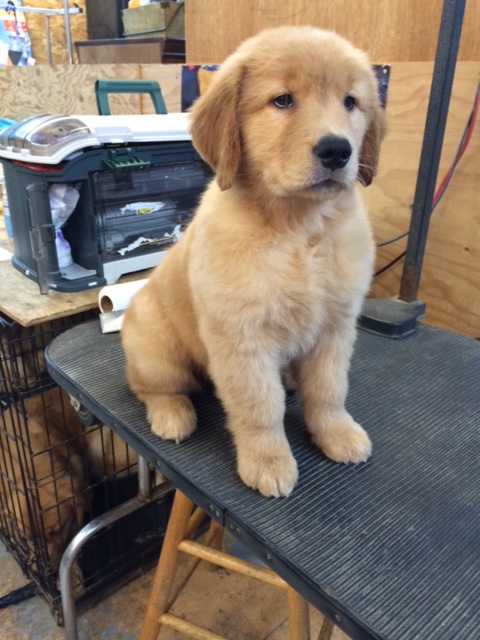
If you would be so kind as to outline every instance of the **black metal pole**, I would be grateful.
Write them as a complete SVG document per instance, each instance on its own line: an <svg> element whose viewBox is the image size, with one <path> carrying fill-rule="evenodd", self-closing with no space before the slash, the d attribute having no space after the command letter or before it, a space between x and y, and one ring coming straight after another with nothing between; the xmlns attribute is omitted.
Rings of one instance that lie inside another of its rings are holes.
<svg viewBox="0 0 480 640"><path fill-rule="evenodd" d="M449 105L466 0L444 0L429 102L413 206L408 240L399 297L403 302L412 302L416 300L418 291L432 206Z"/></svg>

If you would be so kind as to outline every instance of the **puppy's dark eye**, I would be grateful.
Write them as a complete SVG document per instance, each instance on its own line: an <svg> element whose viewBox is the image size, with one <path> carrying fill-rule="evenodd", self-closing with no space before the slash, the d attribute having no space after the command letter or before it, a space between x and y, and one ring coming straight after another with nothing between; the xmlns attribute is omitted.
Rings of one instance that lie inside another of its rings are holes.
<svg viewBox="0 0 480 640"><path fill-rule="evenodd" d="M347 95L344 101L345 108L349 111L351 111L355 108L356 104L356 100L353 96Z"/></svg>
<svg viewBox="0 0 480 640"><path fill-rule="evenodd" d="M273 103L276 107L281 109L290 108L293 106L293 99L291 95L289 94L284 94L277 97L273 100Z"/></svg>

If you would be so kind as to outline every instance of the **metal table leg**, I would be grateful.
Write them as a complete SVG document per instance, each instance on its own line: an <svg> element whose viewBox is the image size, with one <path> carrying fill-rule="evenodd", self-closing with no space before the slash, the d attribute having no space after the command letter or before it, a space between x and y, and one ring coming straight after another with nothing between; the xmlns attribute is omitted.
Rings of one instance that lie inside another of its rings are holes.
<svg viewBox="0 0 480 640"><path fill-rule="evenodd" d="M149 484L149 470L148 463L138 455L138 477L139 491L136 497L116 507L96 518L83 527L79 533L74 537L63 554L59 571L59 578L65 627L65 640L78 640L78 633L75 602L72 579L72 567L80 551L87 541L95 534L141 508L148 502L154 502L164 498L173 489L173 485L167 481L151 490Z"/></svg>

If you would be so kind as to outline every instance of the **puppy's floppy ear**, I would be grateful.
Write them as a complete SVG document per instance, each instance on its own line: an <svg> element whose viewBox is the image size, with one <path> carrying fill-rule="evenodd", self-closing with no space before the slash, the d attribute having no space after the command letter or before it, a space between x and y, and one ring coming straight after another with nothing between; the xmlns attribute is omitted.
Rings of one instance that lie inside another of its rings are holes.
<svg viewBox="0 0 480 640"><path fill-rule="evenodd" d="M216 76L204 94L194 102L190 114L190 129L193 145L205 161L209 164L216 174L217 182L221 190L229 189L233 184L239 167L241 149L239 116L238 112L241 84L244 73L243 65L233 57L217 72Z"/></svg>
<svg viewBox="0 0 480 640"><path fill-rule="evenodd" d="M386 132L386 121L383 108L377 105L372 120L364 138L360 152L359 159L359 166L358 177L361 183L365 186L370 185L376 173L380 148L380 144L383 139Z"/></svg>

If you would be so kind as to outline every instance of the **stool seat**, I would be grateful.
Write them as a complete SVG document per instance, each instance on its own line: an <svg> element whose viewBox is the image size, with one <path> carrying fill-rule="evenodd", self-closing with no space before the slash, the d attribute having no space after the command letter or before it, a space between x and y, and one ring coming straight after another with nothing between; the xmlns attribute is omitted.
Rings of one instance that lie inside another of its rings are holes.
<svg viewBox="0 0 480 640"><path fill-rule="evenodd" d="M480 342L422 324L408 339L392 340L360 331L351 368L347 408L369 434L373 444L373 457L364 465L342 465L331 462L311 444L300 409L293 396L287 399L285 427L299 470L299 482L289 498L268 499L242 484L236 472L235 452L221 406L210 393L193 397L198 416L197 432L180 445L160 439L152 433L146 419L145 410L129 390L124 375L124 358L118 334L102 334L96 321L73 328L55 339L47 349L47 363L51 376L178 487L185 495L239 539L294 589L353 638L383 640L478 640L480 625L480 518L480 466L478 462L480 414Z"/></svg>

